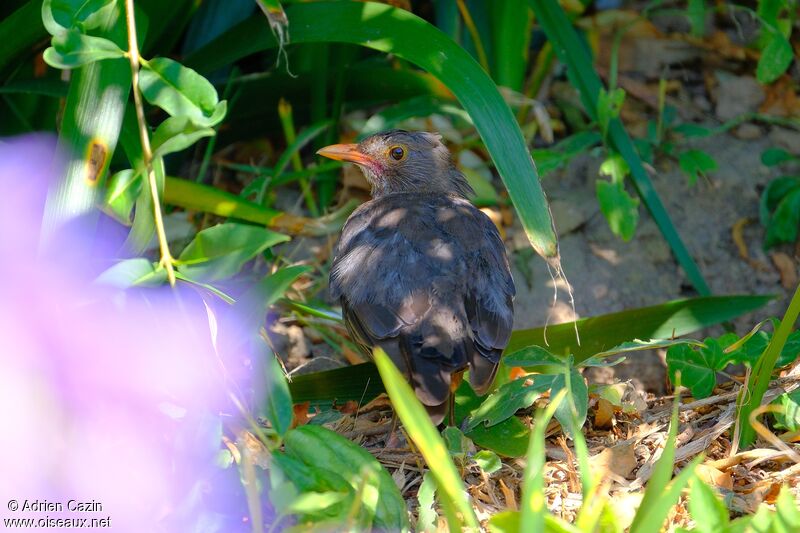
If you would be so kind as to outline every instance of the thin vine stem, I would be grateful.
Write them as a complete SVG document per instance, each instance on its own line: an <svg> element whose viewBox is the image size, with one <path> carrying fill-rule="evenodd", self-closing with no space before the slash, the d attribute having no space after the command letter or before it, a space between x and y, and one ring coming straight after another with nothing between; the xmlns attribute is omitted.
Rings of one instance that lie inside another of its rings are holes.
<svg viewBox="0 0 800 533"><path fill-rule="evenodd" d="M153 158L147 126L144 115L144 110L141 93L139 87L139 73L140 59L136 30L133 0L125 0L129 49L127 55L130 61L132 77L132 88L145 169L148 179L148 184L152 198L156 232L158 239L161 254L160 265L165 268L170 285L174 287L176 280L173 264L174 260L170 252L164 226L158 190L153 163Z"/></svg>

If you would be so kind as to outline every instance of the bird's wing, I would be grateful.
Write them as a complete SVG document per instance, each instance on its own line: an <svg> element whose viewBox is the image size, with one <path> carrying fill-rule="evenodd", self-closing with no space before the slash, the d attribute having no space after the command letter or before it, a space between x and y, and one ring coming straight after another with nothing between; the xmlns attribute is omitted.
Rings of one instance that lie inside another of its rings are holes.
<svg viewBox="0 0 800 533"><path fill-rule="evenodd" d="M503 242L495 226L488 217L466 201L457 202L459 215L446 225L457 237L471 243L470 250L469 271L464 303L467 316L473 334L474 348L470 355L470 383L479 394L483 394L492 383L502 352L510 339L513 323L513 300L515 288Z"/></svg>

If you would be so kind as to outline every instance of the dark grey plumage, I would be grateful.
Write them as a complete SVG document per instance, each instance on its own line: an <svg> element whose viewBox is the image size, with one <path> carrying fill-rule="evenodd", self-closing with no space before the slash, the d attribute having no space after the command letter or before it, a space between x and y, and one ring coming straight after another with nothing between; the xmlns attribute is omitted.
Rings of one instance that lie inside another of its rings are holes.
<svg viewBox="0 0 800 533"><path fill-rule="evenodd" d="M346 222L336 250L330 277L331 295L341 301L345 323L356 341L367 348L381 346L405 375L436 424L443 420L451 390L452 375L469 368L471 386L481 395L491 386L502 351L508 342L512 327L514 286L502 240L492 221L465 198L472 189L452 164L449 153L436 134L394 131L372 136L356 146L349 145L345 148L360 155L338 158L358 162L373 187L373 199L359 207ZM389 150L401 147L405 153L401 161L395 161ZM319 152L329 156L344 145Z"/></svg>

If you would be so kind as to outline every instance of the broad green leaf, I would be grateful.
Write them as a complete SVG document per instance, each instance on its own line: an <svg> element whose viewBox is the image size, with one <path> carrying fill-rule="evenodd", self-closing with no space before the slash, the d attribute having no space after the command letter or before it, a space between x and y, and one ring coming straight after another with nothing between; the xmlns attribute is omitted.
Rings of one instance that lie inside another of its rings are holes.
<svg viewBox="0 0 800 533"><path fill-rule="evenodd" d="M392 404L406 431L422 455L436 481L441 503L444 507L450 529L456 531L465 527L478 530L478 522L466 493L464 484L449 454L447 447L433 425L426 411L405 379L385 352L378 347L373 353L374 360Z"/></svg>
<svg viewBox="0 0 800 533"><path fill-rule="evenodd" d="M466 457L471 444L470 440L462 433L460 429L454 426L447 426L442 432L442 436L453 460L458 464L463 466L466 461Z"/></svg>
<svg viewBox="0 0 800 533"><path fill-rule="evenodd" d="M123 289L138 286L158 286L166 283L166 271L157 264L143 258L135 258L126 260L120 261L99 275L95 282L102 285L107 285Z"/></svg>
<svg viewBox="0 0 800 533"><path fill-rule="evenodd" d="M104 38L85 35L73 29L52 37L52 47L45 50L43 58L51 67L62 69L73 69L97 61L124 57L124 52L112 41Z"/></svg>
<svg viewBox="0 0 800 533"><path fill-rule="evenodd" d="M779 165L785 162L796 160L798 157L793 155L785 150L780 148L770 148L761 153L761 163L768 167L771 167Z"/></svg>
<svg viewBox="0 0 800 533"><path fill-rule="evenodd" d="M783 393L771 403L781 406L783 412L773 414L775 421L775 427L781 429L794 432L800 430L800 388L790 393Z"/></svg>
<svg viewBox="0 0 800 533"><path fill-rule="evenodd" d="M768 226L773 213L776 209L781 200L795 190L800 190L800 177L790 176L782 176L769 182L760 197L759 216L762 225Z"/></svg>
<svg viewBox="0 0 800 533"><path fill-rule="evenodd" d="M703 346L696 349L687 345L672 346L667 352L666 359L670 378L675 384L676 380L676 372L681 372L681 383L690 389L694 397L700 399L710 396L716 383L716 373L724 368L730 359L728 355L723 352L723 348L717 340L709 337L705 339Z"/></svg>
<svg viewBox="0 0 800 533"><path fill-rule="evenodd" d="M527 369L531 369L537 367L551 365L559 365L563 363L563 357L554 354L548 350L540 346L532 345L512 352L503 357L503 362L506 366L513 367L521 367Z"/></svg>
<svg viewBox="0 0 800 533"><path fill-rule="evenodd" d="M214 126L224 118L226 111L226 101L219 102L216 90L211 83L195 71L171 59L160 57L143 63L143 67L140 72L140 85L142 93L148 102L161 108L174 117L186 117L198 126Z"/></svg>
<svg viewBox="0 0 800 533"><path fill-rule="evenodd" d="M768 84L774 81L784 73L791 63L794 57L794 53L791 45L785 36L776 31L770 31L770 36L766 45L762 50L761 56L758 62L756 70L756 77L760 83Z"/></svg>
<svg viewBox="0 0 800 533"><path fill-rule="evenodd" d="M529 407L555 384L556 376L541 374L518 378L503 385L487 397L481 405L470 415L467 427L473 429L482 423L487 427L492 426L507 419L520 409ZM563 378L559 383L563 388Z"/></svg>
<svg viewBox="0 0 800 533"><path fill-rule="evenodd" d="M43 0L41 12L44 26L51 35L56 35L71 29L77 29L83 31L94 29L102 25L107 18L111 15L116 3L114 0Z"/></svg>
<svg viewBox="0 0 800 533"><path fill-rule="evenodd" d="M404 10L372 2L315 2L293 4L285 8L290 22L292 43L321 42L350 42L392 54L415 64L427 71L448 87L472 117L517 210L523 227L535 250L544 257L553 258L557 256L557 244L545 198L523 136L508 106L491 80L472 57L445 34L420 18ZM254 52L276 46L274 37L264 29L263 20L251 18L186 59L187 63L208 72Z"/></svg>
<svg viewBox="0 0 800 533"><path fill-rule="evenodd" d="M699 478L695 477L692 482L690 495L688 499L689 508L693 519L696 525L695 531L699 533L716 533L723 532L729 523L729 513L723 502L718 498L714 491Z"/></svg>
<svg viewBox="0 0 800 533"><path fill-rule="evenodd" d="M638 212L639 200L628 194L623 183L614 183L603 180L596 180L596 193L601 210L607 221L612 232L625 241L629 241L634 235L638 221Z"/></svg>
<svg viewBox="0 0 800 533"><path fill-rule="evenodd" d="M715 160L707 153L701 150L691 149L680 154L679 159L679 165L682 171L686 174L689 179L689 184L694 186L699 176L704 176L709 172L717 170L718 166Z"/></svg>
<svg viewBox="0 0 800 533"><path fill-rule="evenodd" d="M142 190L142 178L141 174L137 173L132 169L126 169L118 172L109 178L102 207L102 210L124 225L130 226L132 222L132 213L136 202Z"/></svg>
<svg viewBox="0 0 800 533"><path fill-rule="evenodd" d="M347 497L347 493L335 492L332 491L322 492L309 491L300 493L289 505L285 510L293 514L300 514L319 513L329 508L333 505L341 503Z"/></svg>
<svg viewBox="0 0 800 533"><path fill-rule="evenodd" d="M572 426L578 424L575 430L579 431L586 419L588 408L588 388L581 373L572 364L564 365L564 371L553 378L551 389L551 397L555 397L562 390L567 391L567 397L558 407L555 412L555 416L567 436L571 437L573 433Z"/></svg>
<svg viewBox="0 0 800 533"><path fill-rule="evenodd" d="M304 425L286 433L284 444L287 455L300 460L308 466L332 471L337 473L347 481L357 494L361 494L363 499L379 496L373 507L362 502L358 509L361 520L370 519L368 524L361 522L362 528L396 531L408 531L409 528L405 503L397 487L389 474L371 454L358 445L323 427L314 425Z"/></svg>
<svg viewBox="0 0 800 533"><path fill-rule="evenodd" d="M778 203L777 207L768 224L764 244L765 248L769 248L777 244L785 242L791 243L797 239L798 231L800 228L800 188L796 188L790 192Z"/></svg>
<svg viewBox="0 0 800 533"><path fill-rule="evenodd" d="M501 469L503 467L499 457L495 453L490 450L481 450L472 457L484 473L491 474Z"/></svg>
<svg viewBox="0 0 800 533"><path fill-rule="evenodd" d="M624 178L630 174L630 169L626 161L618 154L613 154L606 158L601 165L599 169L599 174L611 177L611 183L624 183Z"/></svg>
<svg viewBox="0 0 800 533"><path fill-rule="evenodd" d="M152 148L154 155L160 156L164 156L170 153L178 152L187 148L202 138L213 136L215 133L214 129L207 127L201 127L196 125L185 116L180 116L176 117L169 117L160 124L154 133L151 140Z"/></svg>
<svg viewBox="0 0 800 533"><path fill-rule="evenodd" d="M275 354L266 353L265 375L265 398L264 413L273 428L279 436L284 437L291 426L294 415L292 405L292 400L285 374Z"/></svg>
<svg viewBox="0 0 800 533"><path fill-rule="evenodd" d="M261 227L234 223L226 223L210 227L198 233L181 253L178 259L178 268L183 275L194 279L210 281L226 278L238 273L244 264L271 246L289 240L287 236L269 231Z"/></svg>
<svg viewBox="0 0 800 533"><path fill-rule="evenodd" d="M418 491L417 497L419 505L418 510L417 531L422 532L436 532L437 528L438 516L434 507L434 497L436 490L435 480L430 471L426 471L423 475L423 479Z"/></svg>

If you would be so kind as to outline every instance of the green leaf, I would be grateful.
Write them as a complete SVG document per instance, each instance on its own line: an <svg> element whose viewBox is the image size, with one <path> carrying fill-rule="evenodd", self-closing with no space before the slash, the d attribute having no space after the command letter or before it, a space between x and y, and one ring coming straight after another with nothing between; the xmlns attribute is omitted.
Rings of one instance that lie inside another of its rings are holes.
<svg viewBox="0 0 800 533"><path fill-rule="evenodd" d="M703 346L696 349L687 345L674 346L668 349L666 359L670 378L674 384L676 380L676 372L680 371L682 384L688 387L695 398L701 399L710 396L716 383L716 373L724 368L730 359L728 355L723 352L723 348L717 340L709 337L705 339Z"/></svg>
<svg viewBox="0 0 800 533"><path fill-rule="evenodd" d="M560 394L553 396L551 401L546 408L537 412L534 423L526 456L527 463L523 474L520 522L520 531L529 532L539 532L545 530L544 525L545 515L549 514L545 506L544 483L544 475L546 458L545 453L545 433L549 422L564 399L567 390L562 390Z"/></svg>
<svg viewBox="0 0 800 533"><path fill-rule="evenodd" d="M781 406L783 412L772 413L775 419L775 427L781 429L788 431L800 431L800 388L790 393L783 393L771 403Z"/></svg>
<svg viewBox="0 0 800 533"><path fill-rule="evenodd" d="M208 228L198 233L182 252L178 259L178 267L181 273L190 278L209 281L226 278L238 273L244 264L271 246L289 240L287 236L269 231L260 227L234 223L225 223Z"/></svg>
<svg viewBox="0 0 800 533"><path fill-rule="evenodd" d="M682 171L686 174L689 179L689 184L694 186L699 176L704 176L709 172L717 170L718 166L715 160L708 154L702 150L692 149L681 153L679 157L679 165Z"/></svg>
<svg viewBox="0 0 800 533"><path fill-rule="evenodd" d="M692 482L690 495L688 499L689 508L693 519L696 525L695 531L699 533L716 533L723 532L729 523L729 516L728 511L724 504L717 496L714 491L699 478L695 477Z"/></svg>
<svg viewBox="0 0 800 533"><path fill-rule="evenodd" d="M347 493L335 492L331 491L325 492L306 491L299 494L288 506L285 510L293 514L316 514L329 508L333 505L341 503L347 497Z"/></svg>
<svg viewBox="0 0 800 533"><path fill-rule="evenodd" d="M116 45L113 41L100 37L85 35L76 30L72 29L54 36L52 40L52 46L45 50L43 58L51 67L62 69L73 69L87 64L106 59L124 58L125 52Z"/></svg>
<svg viewBox="0 0 800 533"><path fill-rule="evenodd" d="M434 507L434 497L436 490L435 480L430 471L426 471L423 475L423 479L418 491L417 498L419 503L417 524L417 531L424 532L433 532L437 531L438 516Z"/></svg>
<svg viewBox="0 0 800 533"><path fill-rule="evenodd" d="M625 91L619 87L608 92L605 88L601 88L597 97L597 121L603 136L607 137L609 125L611 121L618 118L625 98Z"/></svg>
<svg viewBox="0 0 800 533"><path fill-rule="evenodd" d="M385 352L377 347L373 353L374 360L393 405L409 436L422 454L436 481L441 501L444 506L449 526L452 531L461 530L463 526L477 530L479 526L476 516L467 496L463 482L455 467L444 442L436 430L426 412L408 383ZM456 513L460 513L460 519Z"/></svg>
<svg viewBox="0 0 800 533"><path fill-rule="evenodd" d="M671 130L688 138L700 138L709 136L713 133L711 129L691 123L683 123L676 126Z"/></svg>
<svg viewBox="0 0 800 533"><path fill-rule="evenodd" d="M452 426L446 426L442 432L442 436L449 451L452 458L460 465L464 465L466 457L472 442L456 427Z"/></svg>
<svg viewBox="0 0 800 533"><path fill-rule="evenodd" d="M795 190L800 190L800 177L790 176L782 176L769 182L760 197L759 216L762 225L768 226L773 213L776 209L781 200Z"/></svg>
<svg viewBox="0 0 800 533"><path fill-rule="evenodd" d="M555 416L561 425L566 435L571 438L573 433L572 428L574 424L578 426L574 429L579 431L586 419L588 408L588 389L583 377L575 366L571 364L566 364L562 373L554 376L551 389L551 397L555 397L562 390L567 391L567 398L558 407L555 412Z"/></svg>
<svg viewBox="0 0 800 533"><path fill-rule="evenodd" d="M501 469L503 467L499 457L495 453L490 450L481 450L473 456L473 460L477 463L481 470L487 474L491 474Z"/></svg>
<svg viewBox="0 0 800 533"><path fill-rule="evenodd" d="M42 20L47 31L52 35L58 35L66 30L75 29L83 31L94 29L102 25L114 10L116 1L112 0L43 0L41 10Z"/></svg>
<svg viewBox="0 0 800 533"><path fill-rule="evenodd" d="M780 164L798 159L798 158L785 150L780 148L770 148L761 153L761 161L765 166L770 167L776 166Z"/></svg>
<svg viewBox="0 0 800 533"><path fill-rule="evenodd" d="M785 72L791 63L794 57L794 53L791 45L785 36L774 30L769 32L771 36L762 50L761 56L758 62L756 72L756 77L759 82L764 84L768 84L773 82Z"/></svg>
<svg viewBox="0 0 800 533"><path fill-rule="evenodd" d="M140 72L140 86L143 96L152 104L161 108L174 117L186 117L198 126L214 126L224 118L226 111L226 101L219 102L217 92L211 83L195 71L171 59L160 57L143 63L143 67Z"/></svg>
<svg viewBox="0 0 800 533"><path fill-rule="evenodd" d="M408 531L409 528L405 503L397 487L389 474L371 454L358 445L323 427L314 425L305 425L292 430L286 434L284 444L287 455L299 460L309 467L337 473L345 479L356 493L362 495L362 503L357 507L359 516L360 530L374 529L393 531ZM373 504L365 500L377 497Z"/></svg>
<svg viewBox="0 0 800 533"><path fill-rule="evenodd" d="M785 242L791 243L797 239L798 231L800 227L800 188L796 188L790 192L779 202L775 211L768 224L764 244L765 248L769 248L777 244Z"/></svg>
<svg viewBox="0 0 800 533"><path fill-rule="evenodd" d="M551 365L562 365L564 358L554 354L541 346L532 345L515 351L503 357L503 363L509 367L521 367L527 369L532 369L536 367Z"/></svg>
<svg viewBox="0 0 800 533"><path fill-rule="evenodd" d="M607 221L613 233L627 242L633 237L638 221L638 212L639 200L628 194L622 182L614 183L603 180L596 180L596 193L601 210Z"/></svg>
<svg viewBox="0 0 800 533"><path fill-rule="evenodd" d="M549 389L555 386L556 376L539 374L520 378L504 384L486 398L480 406L469 417L467 427L471 430L483 422L486 427L490 427L509 418L520 409L529 407ZM563 378L559 383L563 389Z"/></svg>
<svg viewBox="0 0 800 533"><path fill-rule="evenodd" d="M119 288L124 289L136 286L158 286L166 283L166 271L157 264L143 258L135 258L118 262L108 269L99 275L95 282L102 285L107 285Z"/></svg>
<svg viewBox="0 0 800 533"><path fill-rule="evenodd" d="M791 491L788 486L783 485L780 491L775 504L776 515L773 521L773 526L775 533L788 533L800 530L800 509Z"/></svg>
<svg viewBox="0 0 800 533"><path fill-rule="evenodd" d="M492 515L489 519L489 531L492 533L518 533L521 531L520 526L520 511L503 511Z"/></svg>
<svg viewBox="0 0 800 533"><path fill-rule="evenodd" d="M102 206L102 210L124 225L129 226L132 224L132 215L134 206L142 190L142 178L141 174L137 173L132 169L125 169L115 174L109 178L104 200Z"/></svg>
<svg viewBox="0 0 800 533"><path fill-rule="evenodd" d="M534 248L542 256L553 259L557 254L557 241L541 185L521 131L508 106L492 81L473 58L445 34L420 18L404 10L372 2L315 2L293 4L285 8L290 23L292 44L312 42L347 42L369 47L409 61L429 72L449 89L472 117L517 210L523 227ZM251 18L187 58L187 63L208 72L252 53L276 46L274 37L264 29L263 19Z"/></svg>
<svg viewBox="0 0 800 533"><path fill-rule="evenodd" d="M596 354L590 359L602 359L617 355L630 353L638 351L668 348L678 345L687 345L702 346L704 343L691 339L661 339L644 341L639 339L635 339L631 341L624 342L614 347ZM580 366L586 366L585 362Z"/></svg>
<svg viewBox="0 0 800 533"><path fill-rule="evenodd" d="M154 133L151 140L153 152L154 156L164 156L170 153L178 152L187 148L202 138L215 135L214 129L207 127L200 127L191 122L187 116L179 116L177 117L169 117L160 124Z"/></svg>
<svg viewBox="0 0 800 533"><path fill-rule="evenodd" d="M266 357L265 403L263 412L273 428L279 436L285 437L292 423L294 415L292 405L292 400L284 370L279 363L276 355L269 353Z"/></svg>
<svg viewBox="0 0 800 533"><path fill-rule="evenodd" d="M630 169L626 161L618 154L612 154L604 160L599 169L599 174L612 177L611 182L615 184L623 184L626 176L630 175Z"/></svg>

